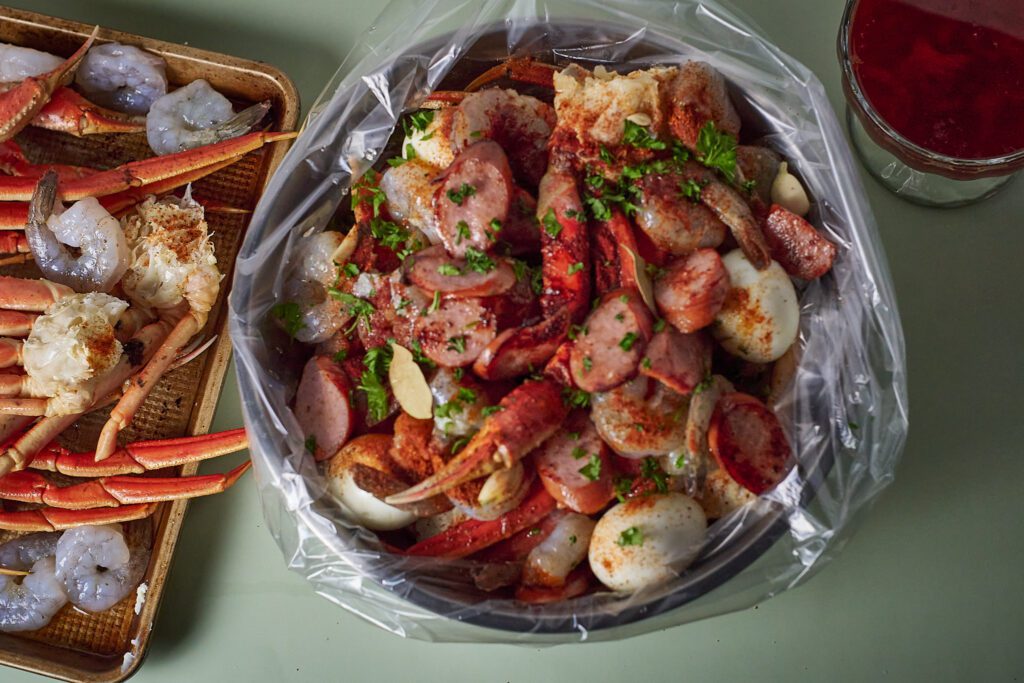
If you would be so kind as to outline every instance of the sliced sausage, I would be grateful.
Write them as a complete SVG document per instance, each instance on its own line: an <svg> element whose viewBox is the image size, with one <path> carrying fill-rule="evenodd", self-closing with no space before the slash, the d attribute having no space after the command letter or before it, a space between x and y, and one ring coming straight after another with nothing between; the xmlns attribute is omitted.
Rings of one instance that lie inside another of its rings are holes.
<svg viewBox="0 0 1024 683"><path fill-rule="evenodd" d="M297 389L294 413L307 440L307 446L318 461L332 457L351 435L355 421L349 395L352 386L342 368L328 356L314 356L306 364Z"/></svg>
<svg viewBox="0 0 1024 683"><path fill-rule="evenodd" d="M490 380L505 379L526 375L544 367L560 345L566 338L568 327L568 314L546 318L536 325L505 330L496 336L479 355L473 366L474 372L482 378Z"/></svg>
<svg viewBox="0 0 1024 683"><path fill-rule="evenodd" d="M565 386L572 387L574 383L572 378L570 362L573 345L571 342L565 342L558 346L554 354L544 367L544 374L554 379Z"/></svg>
<svg viewBox="0 0 1024 683"><path fill-rule="evenodd" d="M831 269L837 251L835 245L826 239L805 219L774 203L763 226L764 234L774 260L778 262L789 275L806 280L819 278Z"/></svg>
<svg viewBox="0 0 1024 683"><path fill-rule="evenodd" d="M586 413L578 412L572 415L561 431L544 442L534 453L534 462L542 483L551 495L563 506L583 514L593 514L601 510L613 498L613 471L610 450L600 437Z"/></svg>
<svg viewBox="0 0 1024 683"><path fill-rule="evenodd" d="M641 357L652 334L653 321L649 310L636 289L618 289L606 294L587 318L571 352L570 365L573 380L579 388L591 392L610 390L635 375Z"/></svg>
<svg viewBox="0 0 1024 683"><path fill-rule="evenodd" d="M461 367L473 363L496 336L496 323L494 315L477 299L466 299L446 298L441 300L437 309L418 318L415 324L414 333L426 356L443 367Z"/></svg>
<svg viewBox="0 0 1024 683"><path fill-rule="evenodd" d="M750 491L759 495L774 487L785 477L791 465L791 449L780 424L774 413L756 398L746 394L735 392L723 395L719 400L713 413L708 433L709 447L717 462L736 481Z"/></svg>
<svg viewBox="0 0 1024 683"><path fill-rule="evenodd" d="M481 264L478 260L473 262L473 266L468 265L466 260L450 257L441 245L420 251L406 261L412 261L407 274L410 281L423 290L430 293L437 292L446 295L462 297L497 296L509 290L516 284L515 271L506 259L489 257Z"/></svg>
<svg viewBox="0 0 1024 683"><path fill-rule="evenodd" d="M644 358L640 364L640 372L659 381L675 391L684 395L691 393L694 388L703 381L710 369L712 348L708 339L701 333L685 334L678 332L674 327L666 326L663 330L655 334L647 346Z"/></svg>
<svg viewBox="0 0 1024 683"><path fill-rule="evenodd" d="M501 147L493 141L485 140L471 145L459 154L441 178L433 200L441 241L452 256L465 257L470 247L484 253L491 250L497 243L492 221L505 224L515 189L507 157Z"/></svg>
<svg viewBox="0 0 1024 683"><path fill-rule="evenodd" d="M682 333L692 333L710 324L723 305L730 288L729 276L718 253L711 249L702 249L670 264L666 271L655 283L654 290L657 306L666 320Z"/></svg>
<svg viewBox="0 0 1024 683"><path fill-rule="evenodd" d="M529 192L521 188L517 187L506 219L497 230L497 237L499 242L508 246L511 255L534 254L540 250L541 241L540 234L540 227L536 214L536 200Z"/></svg>
<svg viewBox="0 0 1024 683"><path fill-rule="evenodd" d="M716 213L699 201L692 201L682 196L680 187L684 180L678 173L652 174L644 177L640 182L642 193L636 220L638 225L658 248L676 255L684 255L697 249L720 246L727 232L726 226Z"/></svg>

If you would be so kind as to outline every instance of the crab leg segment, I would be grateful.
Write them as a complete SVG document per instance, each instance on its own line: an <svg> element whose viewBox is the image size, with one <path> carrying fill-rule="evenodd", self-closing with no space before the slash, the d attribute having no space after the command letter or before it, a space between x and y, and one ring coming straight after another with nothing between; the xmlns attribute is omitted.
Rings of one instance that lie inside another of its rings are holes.
<svg viewBox="0 0 1024 683"><path fill-rule="evenodd" d="M24 312L0 309L0 334L9 337L24 337L29 334L36 318L37 314Z"/></svg>
<svg viewBox="0 0 1024 683"><path fill-rule="evenodd" d="M85 167L59 164L33 164L27 158L14 140L8 140L0 143L0 170L8 175L40 178L47 170L54 170L62 181L66 181L94 174L99 170Z"/></svg>
<svg viewBox="0 0 1024 683"><path fill-rule="evenodd" d="M79 510L156 502L205 496L223 492L237 481L252 464L249 460L225 474L162 478L129 476L111 476L63 487L55 485L37 472L23 471L14 472L0 478L0 499L45 505L56 509Z"/></svg>
<svg viewBox="0 0 1024 683"><path fill-rule="evenodd" d="M98 25L87 40L74 54L53 70L38 76L26 78L14 87L0 94L0 141L10 139L31 122L34 117L40 112L58 88L68 83L93 42L99 29Z"/></svg>
<svg viewBox="0 0 1024 683"><path fill-rule="evenodd" d="M135 442L117 451L109 458L97 463L93 453L71 453L59 447L49 446L37 455L30 464L30 468L55 472L74 477L95 477L142 473L148 471L198 462L241 450L247 447L248 440L244 429L240 428L219 433L170 439Z"/></svg>
<svg viewBox="0 0 1024 683"><path fill-rule="evenodd" d="M0 276L0 307L9 311L22 311L38 313L43 313L55 302L74 293L72 289L66 286L43 279L26 279L7 276Z"/></svg>
<svg viewBox="0 0 1024 683"><path fill-rule="evenodd" d="M529 57L517 57L513 56L484 72L465 87L465 92L473 92L488 84L501 78L507 78L517 82L533 84L553 89L553 74L560 69L556 66L537 61Z"/></svg>
<svg viewBox="0 0 1024 683"><path fill-rule="evenodd" d="M189 171L211 166L229 160L234 160L269 143L294 138L297 134L293 132L260 132L245 135L221 142L169 155L130 162L113 169L98 172L84 178L73 179L59 186L60 199L67 202L75 201L88 197L100 197L148 185L177 176ZM30 201L37 183L34 178L20 177L0 178L0 201Z"/></svg>
<svg viewBox="0 0 1024 683"><path fill-rule="evenodd" d="M156 508L156 503L123 506L114 508L99 508L87 510L69 510L56 508L16 511L0 511L0 529L13 531L30 532L63 530L83 525L125 522L144 518L150 516Z"/></svg>
<svg viewBox="0 0 1024 683"><path fill-rule="evenodd" d="M12 230L8 231L4 230L0 230L0 254L25 254L30 253L29 245L25 236L24 232Z"/></svg>
<svg viewBox="0 0 1024 683"><path fill-rule="evenodd" d="M31 125L46 129L65 133L78 137L86 135L106 133L138 133L146 130L146 117L133 116L103 108L89 101L76 92L68 88L58 88L47 103L31 121Z"/></svg>
<svg viewBox="0 0 1024 683"><path fill-rule="evenodd" d="M6 368L21 365L21 355L22 343L20 340L3 337L0 337L0 368ZM0 380L0 393L3 393L2 384L2 380ZM1 374L0 378L4 378Z"/></svg>

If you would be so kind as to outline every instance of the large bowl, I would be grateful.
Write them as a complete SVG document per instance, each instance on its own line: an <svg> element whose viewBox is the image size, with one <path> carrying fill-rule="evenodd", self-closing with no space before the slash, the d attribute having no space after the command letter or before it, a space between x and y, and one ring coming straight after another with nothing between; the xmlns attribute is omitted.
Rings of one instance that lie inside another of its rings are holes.
<svg viewBox="0 0 1024 683"><path fill-rule="evenodd" d="M674 7L677 19L730 26L730 39L709 50L706 43L680 39L678 28L649 21L641 33L631 23L582 19L529 21L483 26L468 35L448 34L399 50L358 77L353 74L321 98L310 121L258 207L237 268L231 303L243 406L269 525L292 567L309 577L320 593L395 633L441 639L521 640L524 634L571 634L575 637L614 637L743 607L793 584L817 569L842 536L852 511L865 504L889 481L906 429L902 336L884 260L843 140L818 80L726 11L703 3ZM690 56L708 61L724 73L744 122L743 139L770 143L791 160L816 199L811 218L841 249L834 271L802 290L802 361L785 412L788 435L796 446L798 465L785 482L757 502L713 524L703 552L683 574L663 586L631 595L597 593L563 603L534 607L509 599L490 599L474 587L465 569L383 553L375 535L351 524L324 493L324 481L302 447L302 436L287 406L303 360L272 325L267 314L281 287L281 270L298 235L326 226L342 203L348 183L379 156L403 107L435 88L458 88L510 53L510 47L543 60L645 64ZM466 635L446 619L497 630ZM745 579L724 585L742 572Z"/></svg>

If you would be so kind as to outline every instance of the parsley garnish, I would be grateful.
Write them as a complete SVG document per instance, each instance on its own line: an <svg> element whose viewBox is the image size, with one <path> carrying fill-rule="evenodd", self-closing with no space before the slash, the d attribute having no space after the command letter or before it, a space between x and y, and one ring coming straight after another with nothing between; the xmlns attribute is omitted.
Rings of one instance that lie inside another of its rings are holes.
<svg viewBox="0 0 1024 683"><path fill-rule="evenodd" d="M692 392L693 396L694 395L698 394L708 389L711 385L713 380L711 375L707 375L702 381L695 386Z"/></svg>
<svg viewBox="0 0 1024 683"><path fill-rule="evenodd" d="M427 314L435 312L439 308L440 300L440 291L435 291L432 301L426 312Z"/></svg>
<svg viewBox="0 0 1024 683"><path fill-rule="evenodd" d="M395 223L378 218L374 218L370 224L370 230L372 237L376 239L382 246L396 251L409 237L410 233L399 225Z"/></svg>
<svg viewBox="0 0 1024 683"><path fill-rule="evenodd" d="M458 367L453 369L453 376L456 381L459 382L461 381L464 375L464 368Z"/></svg>
<svg viewBox="0 0 1024 683"><path fill-rule="evenodd" d="M467 269L480 273L487 273L493 270L496 266L495 261L489 257L483 252L472 247L467 247L465 255L466 265Z"/></svg>
<svg viewBox="0 0 1024 683"><path fill-rule="evenodd" d="M619 343L620 348L627 352L631 350L638 338L637 334L633 332L627 332Z"/></svg>
<svg viewBox="0 0 1024 683"><path fill-rule="evenodd" d="M635 545L638 546L643 546L643 534L639 527L633 526L621 532L617 544L622 547Z"/></svg>
<svg viewBox="0 0 1024 683"><path fill-rule="evenodd" d="M317 443L315 435L309 435L305 440L304 444L306 451L311 454L315 454L317 446Z"/></svg>
<svg viewBox="0 0 1024 683"><path fill-rule="evenodd" d="M476 194L476 190L475 187L467 183L463 183L458 190L449 190L447 193L447 197L454 203L461 207L465 199Z"/></svg>
<svg viewBox="0 0 1024 683"><path fill-rule="evenodd" d="M569 439L575 441L580 439L581 433L579 432L570 432L566 434Z"/></svg>
<svg viewBox="0 0 1024 683"><path fill-rule="evenodd" d="M648 357L644 357L642 360L641 364L644 369L651 369L652 365L652 360Z"/></svg>
<svg viewBox="0 0 1024 683"><path fill-rule="evenodd" d="M359 384L357 388L365 392L367 399L368 412L372 419L379 422L387 416L388 408L388 401L387 390L384 386L379 376L369 369L362 373Z"/></svg>
<svg viewBox="0 0 1024 683"><path fill-rule="evenodd" d="M627 494L631 493L633 482L632 478L625 477L617 477L614 483L614 493L619 502L625 502Z"/></svg>
<svg viewBox="0 0 1024 683"><path fill-rule="evenodd" d="M571 407L580 408L589 408L591 397L589 393L582 390L565 387L562 390L562 397L564 402Z"/></svg>
<svg viewBox="0 0 1024 683"><path fill-rule="evenodd" d="M306 325L302 320L302 313L301 308L298 303L292 302L284 302L275 305L271 309L271 314L279 320L284 330L289 336L294 338L298 331L306 327Z"/></svg>
<svg viewBox="0 0 1024 683"><path fill-rule="evenodd" d="M753 194L757 184L755 179L751 179L743 182L742 185L743 189L749 194Z"/></svg>
<svg viewBox="0 0 1024 683"><path fill-rule="evenodd" d="M585 356L582 361L584 370L584 372L590 372L593 364L592 360L590 356Z"/></svg>
<svg viewBox="0 0 1024 683"><path fill-rule="evenodd" d="M465 403L475 403L477 399L477 395L475 391L466 387L460 387L456 395L456 399Z"/></svg>
<svg viewBox="0 0 1024 683"><path fill-rule="evenodd" d="M687 458L686 453L681 453L676 459L674 463L676 469L682 470L686 465L686 460Z"/></svg>
<svg viewBox="0 0 1024 683"><path fill-rule="evenodd" d="M654 333L660 332L664 330L666 325L666 321L660 318L655 321L653 327Z"/></svg>
<svg viewBox="0 0 1024 683"><path fill-rule="evenodd" d="M337 363L340 363L346 360L348 356L348 349L340 349L332 355L332 360Z"/></svg>
<svg viewBox="0 0 1024 683"><path fill-rule="evenodd" d="M557 238L562 230L562 225L558 222L554 209L550 208L542 218L542 222L545 232L553 239Z"/></svg>
<svg viewBox="0 0 1024 683"><path fill-rule="evenodd" d="M572 544L576 544L578 539L576 535L571 535L569 539L571 545Z"/></svg>
<svg viewBox="0 0 1024 683"><path fill-rule="evenodd" d="M460 335L458 336L450 337L448 340L447 350L452 350L458 353L464 353L466 350L466 335Z"/></svg>
<svg viewBox="0 0 1024 683"><path fill-rule="evenodd" d="M628 120L626 120L624 133L622 139L623 143L628 144L636 148L640 148L656 150L663 150L667 148L666 143L651 136L649 131L645 127Z"/></svg>
<svg viewBox="0 0 1024 683"><path fill-rule="evenodd" d="M612 164L615 162L615 158L607 148L606 148L604 144L600 145L599 156L600 160L607 164Z"/></svg>
<svg viewBox="0 0 1024 683"><path fill-rule="evenodd" d="M661 467L657 460L652 457L647 457L642 462L641 469L641 473L643 477L650 479L654 482L658 492L663 493L668 491L668 484L667 475Z"/></svg>
<svg viewBox="0 0 1024 683"><path fill-rule="evenodd" d="M736 168L736 139L727 133L717 130L714 122L709 120L701 129L698 135L697 145L698 159L703 165L720 171L727 181L733 182Z"/></svg>
<svg viewBox="0 0 1024 683"><path fill-rule="evenodd" d="M410 114L409 120L413 128L421 132L425 131L434 118L434 111L430 110L421 110Z"/></svg>
<svg viewBox="0 0 1024 683"><path fill-rule="evenodd" d="M581 335L586 336L588 333L588 329L586 326L577 324L570 324L567 335L569 340L574 341Z"/></svg>
<svg viewBox="0 0 1024 683"><path fill-rule="evenodd" d="M344 273L349 277L357 277L360 272L359 267L354 263L347 263L343 268Z"/></svg>
<svg viewBox="0 0 1024 683"><path fill-rule="evenodd" d="M493 405L485 407L481 410L481 415L484 417L488 417L496 413L505 410L504 406L498 405Z"/></svg>
<svg viewBox="0 0 1024 683"><path fill-rule="evenodd" d="M355 317L356 323L361 318L367 318L376 311L375 307L369 302L350 293L344 292L334 288L330 288L328 292L333 298L343 303L346 307L349 313Z"/></svg>
<svg viewBox="0 0 1024 683"><path fill-rule="evenodd" d="M445 263L438 266L437 271L439 274L447 276L458 276L462 275L462 270L455 266L449 263Z"/></svg>
<svg viewBox="0 0 1024 683"><path fill-rule="evenodd" d="M457 235L456 244L461 244L462 240L471 238L471 234L467 221L459 220L456 225L456 231Z"/></svg>
<svg viewBox="0 0 1024 683"><path fill-rule="evenodd" d="M387 160L387 163L392 167L398 167L406 163L407 159L400 157L394 157Z"/></svg>
<svg viewBox="0 0 1024 683"><path fill-rule="evenodd" d="M679 183L681 195L686 198L695 203L700 201L703 188L702 184L693 179L688 179Z"/></svg>
<svg viewBox="0 0 1024 683"><path fill-rule="evenodd" d="M588 463L578 470L582 475L591 481L596 481L600 478L602 462L598 454L591 454Z"/></svg>
<svg viewBox="0 0 1024 683"><path fill-rule="evenodd" d="M543 270L539 266L531 271L530 281L531 289L535 294L541 294L544 288L543 277Z"/></svg>
<svg viewBox="0 0 1024 683"><path fill-rule="evenodd" d="M581 447L576 447L572 448L571 455L572 457L577 460L581 459L587 455L586 451Z"/></svg>
<svg viewBox="0 0 1024 683"><path fill-rule="evenodd" d="M571 276L583 270L584 266L583 262L578 262L571 264L568 268L567 275Z"/></svg>

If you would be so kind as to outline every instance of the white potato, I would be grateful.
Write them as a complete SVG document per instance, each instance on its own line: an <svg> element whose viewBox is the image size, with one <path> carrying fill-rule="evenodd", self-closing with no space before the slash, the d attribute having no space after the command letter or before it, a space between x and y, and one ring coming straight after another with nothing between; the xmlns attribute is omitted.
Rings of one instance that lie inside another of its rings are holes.
<svg viewBox="0 0 1024 683"><path fill-rule="evenodd" d="M660 584L675 577L695 559L703 544L707 526L706 517L701 507L690 497L680 493L667 493L633 499L617 505L604 514L594 529L589 550L589 560L592 571L601 583L614 591L632 591Z"/></svg>
<svg viewBox="0 0 1024 683"><path fill-rule="evenodd" d="M729 352L751 362L768 363L781 357L794 342L798 333L800 312L796 293L789 277L779 264L773 261L764 271L758 271L753 267L740 250L736 249L725 255L722 260L730 278L731 290L711 329L718 342Z"/></svg>
<svg viewBox="0 0 1024 683"><path fill-rule="evenodd" d="M356 522L369 529L377 531L395 530L411 524L417 519L415 515L387 504L357 486L350 472L346 470L332 472L328 478L328 491L340 501Z"/></svg>

